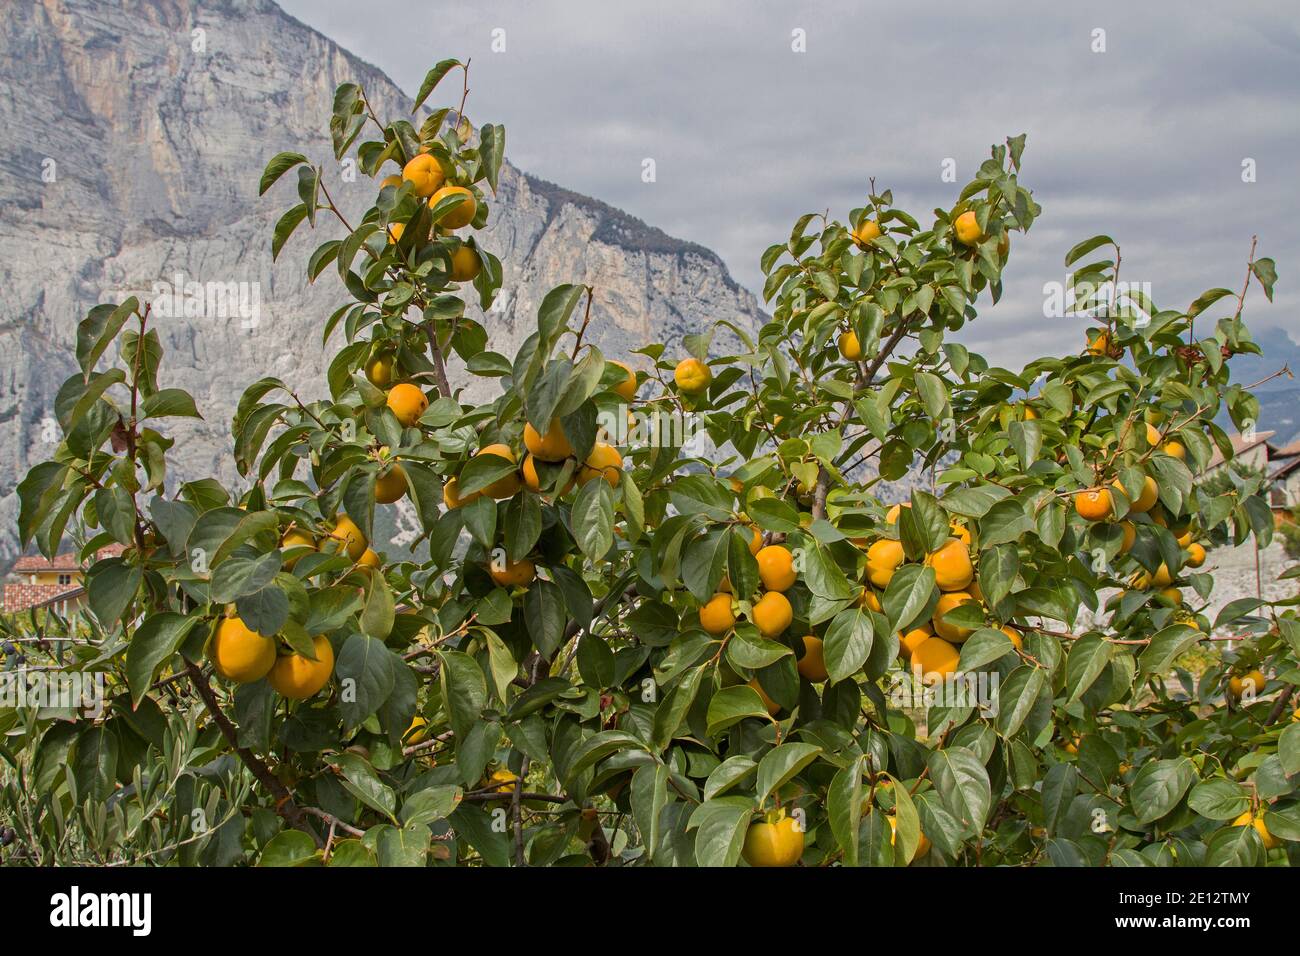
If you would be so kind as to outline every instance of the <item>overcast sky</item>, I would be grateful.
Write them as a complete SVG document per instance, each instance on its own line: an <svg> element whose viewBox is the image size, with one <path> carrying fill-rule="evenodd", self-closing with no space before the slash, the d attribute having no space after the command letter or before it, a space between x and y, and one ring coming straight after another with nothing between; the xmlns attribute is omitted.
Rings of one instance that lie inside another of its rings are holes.
<svg viewBox="0 0 1300 956"><path fill-rule="evenodd" d="M1246 315L1253 327L1280 326L1300 341L1300 191L1300 17L1294 0L1222 3L1156 2L881 2L733 0L544 0L405 1L281 0L287 11L385 71L412 94L430 65L442 57L473 58L468 114L473 121L506 124L508 157L521 169L611 203L672 234L718 251L737 280L760 293L759 255L804 212L828 209L840 219L863 200L871 176L925 224L933 208L952 204L957 186L941 181L942 162L955 158L960 186L1005 135L1029 134L1022 177L1044 209L1032 233L1016 242L1001 304L983 313L963 339L998 363L1015 364L1056 349L1077 349L1081 320L1043 318L1043 284L1064 279L1063 254L1078 240L1105 231L1123 247L1123 278L1150 283L1157 305L1183 308L1206 287L1241 287L1252 233L1260 236L1260 254L1276 258L1280 279L1274 306L1259 298ZM1243 183L1243 160L1254 159L1257 182ZM656 182L641 181L645 158L655 160ZM792 50L801 30L807 52Z"/></svg>

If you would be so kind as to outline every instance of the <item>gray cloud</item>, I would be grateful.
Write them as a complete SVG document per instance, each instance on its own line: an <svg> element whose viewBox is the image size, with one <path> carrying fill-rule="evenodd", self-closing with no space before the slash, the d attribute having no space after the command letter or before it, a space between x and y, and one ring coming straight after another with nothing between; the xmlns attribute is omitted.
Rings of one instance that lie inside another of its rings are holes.
<svg viewBox="0 0 1300 956"><path fill-rule="evenodd" d="M1287 2L1196 5L1180 2L1093 2L1083 8L1023 2L799 3L660 0L652 4L581 0L445 2L414 10L408 0L368 0L362 15L351 0L282 0L286 10L383 69L412 92L434 59L473 56L470 117L507 124L511 161L530 172L611 203L675 235L715 249L742 283L761 292L758 256L804 212L829 209L838 218L863 201L870 176L924 222L932 208L952 204L955 187L940 181L940 161L955 158L961 183L1004 135L1029 133L1023 179L1045 209L1033 233L1016 242L1003 300L962 335L967 343L1000 364L1016 365L1037 354L1079 346L1081 322L1042 318L1042 283L1064 280L1063 254L1078 240L1103 231L1122 243L1127 278L1151 282L1157 304L1182 307L1209 286L1239 287L1252 233L1282 273L1275 305L1253 297L1247 316L1255 327L1281 326L1300 340L1297 287L1300 131L1295 105L1300 71L1300 32ZM1258 183L1241 182L1241 162L1248 156L1258 163ZM806 31L807 53L791 52L791 31ZM1093 28L1106 30L1106 53L1091 52ZM641 182L641 162L656 161L657 182ZM505 30L506 52L490 49L496 28Z"/></svg>

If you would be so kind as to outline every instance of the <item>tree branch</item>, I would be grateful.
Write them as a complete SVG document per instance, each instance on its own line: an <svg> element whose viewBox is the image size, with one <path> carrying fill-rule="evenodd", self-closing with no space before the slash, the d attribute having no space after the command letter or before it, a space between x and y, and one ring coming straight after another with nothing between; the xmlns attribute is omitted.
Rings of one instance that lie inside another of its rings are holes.
<svg viewBox="0 0 1300 956"><path fill-rule="evenodd" d="M318 833L308 824L304 810L295 803L289 791L258 756L238 743L237 730L224 713L206 676L194 662L186 660L186 668L192 683L212 718L231 747L256 778L275 799L275 812L292 826L310 835L320 848L324 845Z"/></svg>

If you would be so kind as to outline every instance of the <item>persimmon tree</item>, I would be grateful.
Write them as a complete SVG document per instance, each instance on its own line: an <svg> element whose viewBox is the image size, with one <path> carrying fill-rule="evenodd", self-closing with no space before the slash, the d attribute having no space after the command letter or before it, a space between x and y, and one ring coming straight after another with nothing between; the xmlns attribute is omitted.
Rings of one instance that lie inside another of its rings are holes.
<svg viewBox="0 0 1300 956"><path fill-rule="evenodd" d="M477 236L492 214L505 130L467 121L468 65L444 60L424 80L416 112L448 75L465 75L459 106L391 122L376 116L359 85L340 86L330 124L336 161L352 152L376 199L355 223L331 199L324 163L284 152L269 161L260 191L293 202L274 227L273 254L306 229L327 236L306 259L310 279L337 284L341 303L320 329L339 348L327 370L328 396L302 395L273 377L250 386L233 416L233 457L246 489L168 472L167 418L198 415L192 398L165 382L165 355L149 307L133 300L96 306L78 328L76 373L57 395L62 444L21 483L20 536L51 556L74 533L86 558L113 542L126 551L89 569L86 629L53 645L52 666L103 675L108 701L97 716L21 707L4 713L9 860L297 864L899 865L1285 863L1300 853L1300 724L1291 722L1300 626L1290 606L1235 601L1210 622L1207 551L1274 534L1260 476L1235 468L1220 413L1242 425L1258 417L1257 400L1231 377L1231 355L1257 351L1241 318L1252 283L1272 299L1274 263L1251 253L1241 293L1213 288L1183 310L1119 295L1120 247L1105 235L1077 244L1065 259L1089 327L1077 353L1000 369L956 341L982 302L997 302L1014 235L1032 228L1041 210L1020 179L1024 136L995 147L950 207L918 220L876 189L842 220L809 214L761 257L772 318L757 329L732 322L626 356L604 356L592 340L594 289L561 284L542 299L535 328L512 357L493 351L484 319L501 291L501 263ZM377 512L407 499L421 532L403 548L373 549ZM485 379L495 396L476 405L454 383ZM873 489L907 478L909 499L884 503ZM672 438L706 435L710 451ZM1206 472L1216 448L1229 465Z"/></svg>

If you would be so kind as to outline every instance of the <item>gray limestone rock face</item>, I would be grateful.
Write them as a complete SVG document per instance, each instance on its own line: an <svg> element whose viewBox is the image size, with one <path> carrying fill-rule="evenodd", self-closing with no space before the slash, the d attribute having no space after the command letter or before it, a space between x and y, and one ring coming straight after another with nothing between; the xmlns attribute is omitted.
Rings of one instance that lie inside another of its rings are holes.
<svg viewBox="0 0 1300 956"><path fill-rule="evenodd" d="M152 317L167 350L162 385L187 388L195 397L204 421L167 420L162 431L178 440L171 456L174 476L235 478L229 422L242 388L266 374L280 377L308 398L324 393L324 368L343 337L321 344L324 322L347 297L333 269L309 285L305 260L320 242L342 235L342 226L321 219L314 233L301 226L273 264L269 246L274 222L296 199L291 175L258 198L258 179L270 156L294 149L325 165L327 188L351 220L374 201L376 182L334 161L327 130L335 87L346 80L362 83L376 112L384 119L410 115L410 100L384 74L263 0L25 0L7 5L0 21L0 567L17 555L15 486L30 466L53 451L52 406L58 388L75 370L75 326L92 305L134 294L164 303L194 282L202 292L174 314ZM505 166L482 243L504 262L504 307L483 317L492 350L511 356L535 322L536 308L549 288L568 281L596 287L591 338L607 356L642 363L627 350L657 341L670 346L724 317L753 328L764 319L754 296L733 281L720 259L707 249L672 238L618 210ZM453 382L466 383L462 368L452 365ZM488 398L489 383L468 395Z"/></svg>

